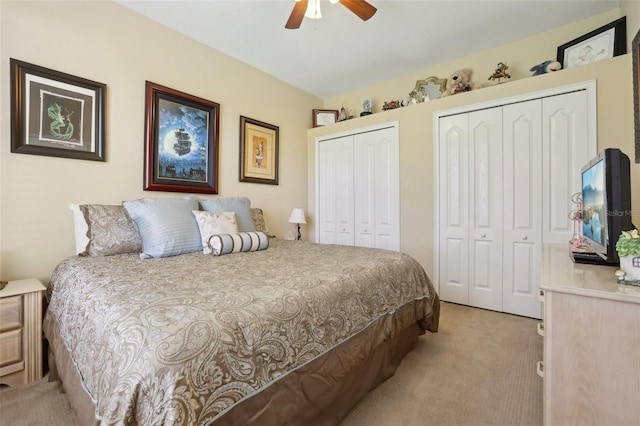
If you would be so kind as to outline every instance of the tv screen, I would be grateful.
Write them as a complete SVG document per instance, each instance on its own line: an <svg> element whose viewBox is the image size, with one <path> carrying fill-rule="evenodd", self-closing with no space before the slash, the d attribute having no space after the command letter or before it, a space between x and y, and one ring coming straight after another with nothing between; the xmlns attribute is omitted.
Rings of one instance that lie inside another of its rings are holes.
<svg viewBox="0 0 640 426"><path fill-rule="evenodd" d="M605 207L604 165L604 160L600 160L595 164L583 171L582 176L583 221L583 236L603 246L607 237L606 232L607 228L602 223L606 220Z"/></svg>
<svg viewBox="0 0 640 426"><path fill-rule="evenodd" d="M616 264L619 260L615 246L622 231L627 231L634 228L632 221L630 178L630 162L628 157L618 149L610 148L603 151L582 168L582 172L583 232L583 238L589 248L607 263Z"/></svg>

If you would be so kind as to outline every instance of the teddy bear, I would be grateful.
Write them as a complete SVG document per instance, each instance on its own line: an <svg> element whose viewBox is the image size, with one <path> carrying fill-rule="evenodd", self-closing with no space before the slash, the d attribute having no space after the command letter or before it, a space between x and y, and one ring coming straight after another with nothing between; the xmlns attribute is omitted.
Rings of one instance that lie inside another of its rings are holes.
<svg viewBox="0 0 640 426"><path fill-rule="evenodd" d="M476 89L482 87L479 85L471 83L471 75L472 71L467 68L456 71L450 75L447 81L446 89L442 96L443 97L452 95Z"/></svg>

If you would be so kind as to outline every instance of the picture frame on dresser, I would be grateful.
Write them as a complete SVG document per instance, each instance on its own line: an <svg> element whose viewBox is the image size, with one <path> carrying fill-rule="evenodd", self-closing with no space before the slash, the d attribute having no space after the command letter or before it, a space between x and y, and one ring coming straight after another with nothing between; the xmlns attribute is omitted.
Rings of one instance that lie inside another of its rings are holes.
<svg viewBox="0 0 640 426"><path fill-rule="evenodd" d="M566 43L558 47L557 52L557 61L562 64L563 69L571 68L595 62L600 60L622 55L626 53L626 17L622 17L614 21Z"/></svg>
<svg viewBox="0 0 640 426"><path fill-rule="evenodd" d="M240 115L240 147L239 170L239 181L265 184L278 185L279 141L279 127L271 124Z"/></svg>
<svg viewBox="0 0 640 426"><path fill-rule="evenodd" d="M219 117L220 113L220 104L148 81L146 82L144 183L144 190L199 193L218 194L218 187Z"/></svg>
<svg viewBox="0 0 640 426"><path fill-rule="evenodd" d="M11 152L16 153L98 161L105 161L105 99L106 85L101 83L19 60L10 57L11 101Z"/></svg>

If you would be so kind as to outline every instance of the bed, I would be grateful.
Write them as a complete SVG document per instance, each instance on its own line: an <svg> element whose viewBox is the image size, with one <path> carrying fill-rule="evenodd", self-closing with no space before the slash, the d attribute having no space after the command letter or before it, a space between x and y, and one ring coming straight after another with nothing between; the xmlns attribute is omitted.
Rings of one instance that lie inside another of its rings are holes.
<svg viewBox="0 0 640 426"><path fill-rule="evenodd" d="M60 263L52 274L44 329L49 345L50 378L61 380L80 424L207 425L337 424L371 388L391 376L404 356L414 347L420 334L438 331L439 299L429 279L418 262L406 254L385 250L318 244L269 238L266 248L215 256L198 251L157 258L144 258L137 252L69 257Z"/></svg>

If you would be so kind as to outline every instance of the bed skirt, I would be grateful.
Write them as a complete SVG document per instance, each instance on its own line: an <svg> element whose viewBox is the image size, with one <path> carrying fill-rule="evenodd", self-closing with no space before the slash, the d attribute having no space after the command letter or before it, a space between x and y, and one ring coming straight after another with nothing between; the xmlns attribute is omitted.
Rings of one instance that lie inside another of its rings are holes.
<svg viewBox="0 0 640 426"><path fill-rule="evenodd" d="M419 335L424 334L424 328L436 332L438 325L438 302L436 298L431 324L426 327L415 322L416 311L423 311L422 301L415 301L403 306L393 314L380 318L362 331L324 354L282 377L257 393L240 401L215 420L211 425L337 425L366 393L394 374L397 367L408 352L415 347ZM60 380L80 425L96 425L100 423L95 412L95 403L82 385L80 376L59 334L57 323L53 314L48 312L44 326L46 336L49 342L49 358L50 380ZM381 341L379 332L385 337L377 346L372 342Z"/></svg>

